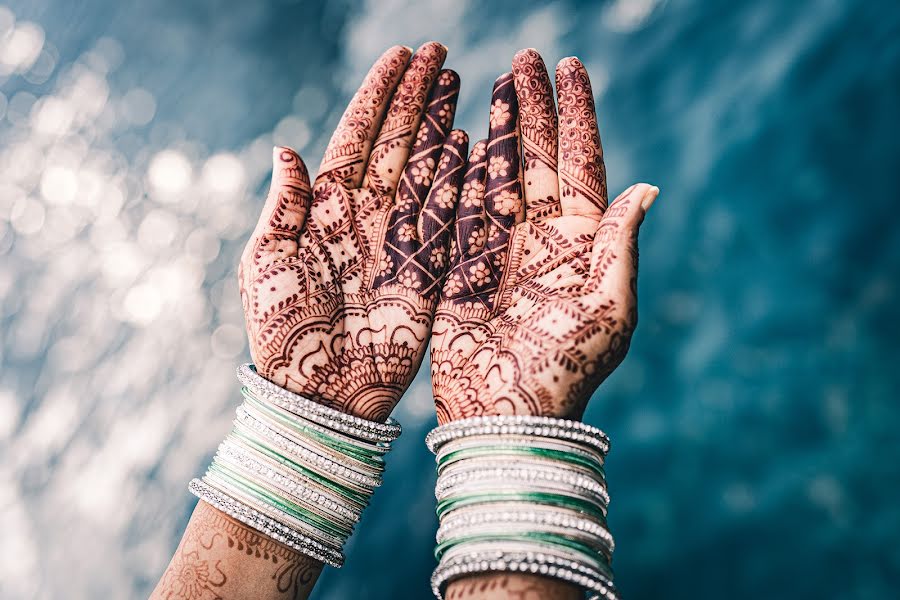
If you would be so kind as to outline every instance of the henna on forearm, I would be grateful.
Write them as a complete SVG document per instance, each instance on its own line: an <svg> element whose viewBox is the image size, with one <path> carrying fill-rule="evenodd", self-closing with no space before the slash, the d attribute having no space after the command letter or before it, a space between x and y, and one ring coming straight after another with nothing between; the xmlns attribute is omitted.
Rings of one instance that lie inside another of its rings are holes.
<svg viewBox="0 0 900 600"><path fill-rule="evenodd" d="M224 598L254 598L262 600L301 600L307 598L322 568L322 564L281 544L233 519L201 500L197 505L181 541L166 571L151 596L151 600L198 600Z"/></svg>

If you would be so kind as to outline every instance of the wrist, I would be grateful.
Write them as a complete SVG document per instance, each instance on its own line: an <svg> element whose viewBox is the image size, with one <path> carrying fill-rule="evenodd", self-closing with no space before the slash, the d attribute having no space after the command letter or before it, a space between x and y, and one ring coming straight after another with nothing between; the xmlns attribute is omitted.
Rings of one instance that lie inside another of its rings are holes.
<svg viewBox="0 0 900 600"><path fill-rule="evenodd" d="M317 403L340 412L370 421L386 422L391 412L408 386L421 360L410 348L400 348L401 355L380 359L367 354L373 350L367 348L365 357L358 351L345 350L335 361L316 366L313 374L303 374L297 367L290 365L274 369L257 364L255 368L260 376L282 389L307 398Z"/></svg>
<svg viewBox="0 0 900 600"><path fill-rule="evenodd" d="M577 586L550 578L536 575L499 573L484 573L463 578L449 584L445 596L447 600L520 600L525 597L546 600L583 600L585 594Z"/></svg>
<svg viewBox="0 0 900 600"><path fill-rule="evenodd" d="M257 374L252 365L244 365L237 370L245 402L237 409L233 428L219 447L205 475L190 482L191 492L230 517L298 552L336 567L343 563L343 547L375 489L380 485L384 464L383 457L401 431L397 422L377 423L339 412L281 388Z"/></svg>
<svg viewBox="0 0 900 600"><path fill-rule="evenodd" d="M439 522L435 555L440 561L432 576L432 588L437 598L450 598L449 593L464 594L467 587L454 586L454 582L483 581L477 578L494 574L507 576L489 580L496 587L501 582L520 582L520 576L541 576L555 581L553 597L566 597L566 588L576 588L583 597L617 600L610 563L615 544L607 528L608 495L604 467L609 440L600 430L571 420L517 415L463 419L434 429L425 439L430 450L436 454L438 477L435 492Z"/></svg>

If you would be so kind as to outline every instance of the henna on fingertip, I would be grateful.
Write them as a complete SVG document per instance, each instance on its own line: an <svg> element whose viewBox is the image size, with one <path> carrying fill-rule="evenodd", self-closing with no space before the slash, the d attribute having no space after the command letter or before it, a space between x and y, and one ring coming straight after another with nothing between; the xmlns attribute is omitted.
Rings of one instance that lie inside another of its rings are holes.
<svg viewBox="0 0 900 600"><path fill-rule="evenodd" d="M551 81L543 60L538 52L533 49L526 49L518 52L513 58L512 65L514 80L519 106L519 124L521 136L523 165L522 183L526 206L526 219L536 222L561 215L561 207L559 199L558 162L558 120Z"/></svg>
<svg viewBox="0 0 900 600"><path fill-rule="evenodd" d="M360 87L347 107L324 153L317 179L329 179L352 188L360 185L370 152L391 99L398 84L405 71L412 51L406 46L394 46L383 53L371 68Z"/></svg>
<svg viewBox="0 0 900 600"><path fill-rule="evenodd" d="M607 206L606 172L593 95L589 76L585 67L575 56L561 59L556 70L557 95L559 111L559 179L562 213L592 216L599 220Z"/></svg>
<svg viewBox="0 0 900 600"><path fill-rule="evenodd" d="M363 186L389 195L395 190L408 159L433 85L439 74L447 53L446 47L436 42L428 42L420 47L413 56L391 100L370 155Z"/></svg>

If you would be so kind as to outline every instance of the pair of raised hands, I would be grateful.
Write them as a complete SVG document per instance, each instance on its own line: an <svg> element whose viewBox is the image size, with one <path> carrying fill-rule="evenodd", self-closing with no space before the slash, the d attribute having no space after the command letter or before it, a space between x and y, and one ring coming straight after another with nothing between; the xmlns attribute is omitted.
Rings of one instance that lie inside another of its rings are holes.
<svg viewBox="0 0 900 600"><path fill-rule="evenodd" d="M342 411L373 420L385 420L414 378L430 338L432 381L439 422L479 415L524 414L579 418L593 391L623 359L636 323L637 234L640 222L659 190L646 184L633 185L608 207L605 167L587 69L576 57L562 60L556 70L557 103L544 62L534 49L518 52L510 72L496 80L490 107L488 139L475 143L469 153L467 133L452 128L460 77L443 67L447 48L432 41L414 52L402 45L387 50L372 67L337 127L312 186L304 161L290 148L275 148L271 190L259 222L242 256L239 279L252 356L260 374L278 385Z"/></svg>

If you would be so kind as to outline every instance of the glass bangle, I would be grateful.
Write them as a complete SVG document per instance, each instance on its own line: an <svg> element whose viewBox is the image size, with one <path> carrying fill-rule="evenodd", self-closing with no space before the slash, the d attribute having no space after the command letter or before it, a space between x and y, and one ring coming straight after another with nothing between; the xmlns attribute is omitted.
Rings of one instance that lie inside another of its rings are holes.
<svg viewBox="0 0 900 600"><path fill-rule="evenodd" d="M275 494L262 486L255 484L219 463L210 464L209 470L226 478L249 494L260 500L271 503L281 510L299 520L304 521L337 538L349 536L353 529L338 525L311 511Z"/></svg>
<svg viewBox="0 0 900 600"><path fill-rule="evenodd" d="M352 438L347 437L341 439L333 435L329 435L307 425L298 423L297 417L274 405L267 405L253 395L251 391L245 387L241 389L245 400L259 410L268 414L273 418L302 435L313 437L325 445L344 454L350 455L362 461L371 462L374 466L383 465L382 455L387 451L383 446L377 446L378 449L371 449L353 442ZM369 447L376 448L373 444Z"/></svg>
<svg viewBox="0 0 900 600"><path fill-rule="evenodd" d="M457 508L480 503L515 501L520 501L552 506L557 505L590 515L606 526L606 518L599 507L594 503L559 494L534 493L525 492L521 493L503 493L481 494L456 497L438 502L436 512L439 518Z"/></svg>
<svg viewBox="0 0 900 600"><path fill-rule="evenodd" d="M323 441L314 434L308 435L294 426L293 422L286 418L268 411L262 406L250 401L246 400L241 408L248 415L258 422L262 423L289 441L311 452L335 462L340 462L345 466L359 472L369 470L379 474L383 472L384 462L379 458L375 460L365 456L351 455Z"/></svg>
<svg viewBox="0 0 900 600"><path fill-rule="evenodd" d="M459 460L472 457L497 457L505 455L539 456L554 460L559 460L582 466L596 473L605 481L605 471L603 467L588 459L568 452L535 448L526 448L498 446L496 447L472 448L448 453L438 459L438 473L440 474L443 467Z"/></svg>
<svg viewBox="0 0 900 600"><path fill-rule="evenodd" d="M228 435L237 437L243 443L250 446L255 450L301 473L310 478L314 479L327 488L356 503L363 507L367 506L367 498L360 493L333 482L325 478L319 473L307 468L267 447L260 444L253 439L247 437L240 432L234 430Z"/></svg>

